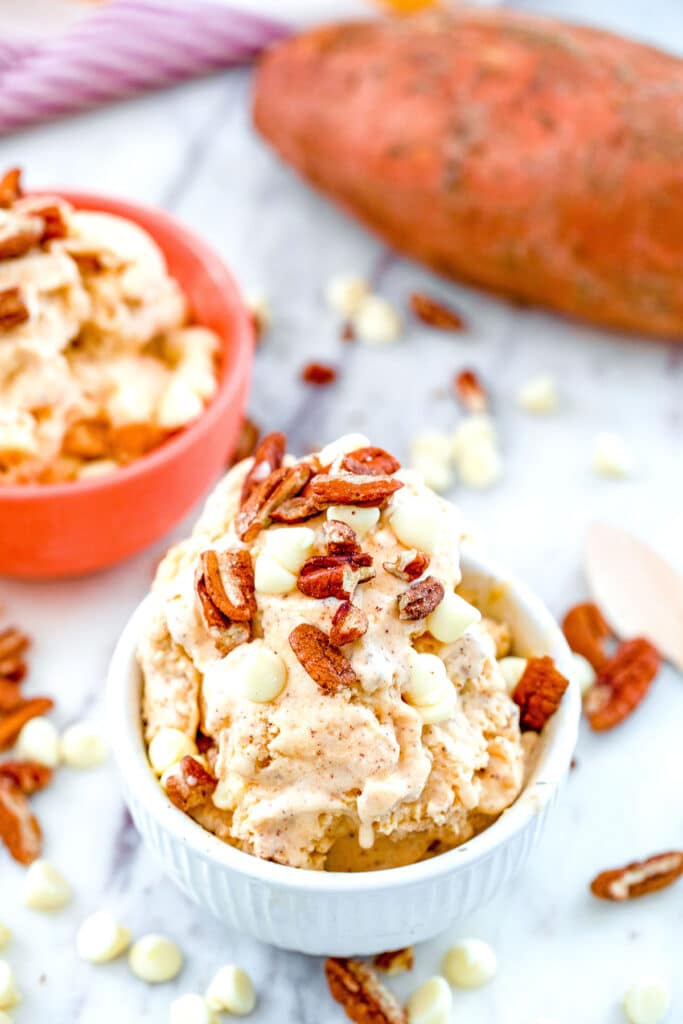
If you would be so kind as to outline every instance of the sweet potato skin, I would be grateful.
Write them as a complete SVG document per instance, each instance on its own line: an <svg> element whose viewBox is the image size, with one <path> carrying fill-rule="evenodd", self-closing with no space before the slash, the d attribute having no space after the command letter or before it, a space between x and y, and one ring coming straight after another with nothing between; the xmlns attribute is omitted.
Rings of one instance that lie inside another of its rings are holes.
<svg viewBox="0 0 683 1024"><path fill-rule="evenodd" d="M597 30L505 10L488 11L459 8L451 12L424 12L409 18L330 25L281 43L265 56L256 78L253 110L256 127L288 163L397 248L448 275L504 295L607 326L683 341L683 62L650 47Z"/></svg>

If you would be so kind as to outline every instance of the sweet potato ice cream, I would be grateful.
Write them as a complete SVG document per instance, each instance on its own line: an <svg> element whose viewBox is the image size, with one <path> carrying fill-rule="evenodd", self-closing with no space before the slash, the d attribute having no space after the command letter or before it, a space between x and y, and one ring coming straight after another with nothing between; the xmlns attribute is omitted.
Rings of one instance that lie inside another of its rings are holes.
<svg viewBox="0 0 683 1024"><path fill-rule="evenodd" d="M283 435L269 435L254 456L232 469L213 493L191 537L171 550L159 568L139 649L144 685L142 713L150 760L172 800L218 837L253 855L296 867L335 870L369 869L409 863L460 844L494 820L519 794L524 778L526 742L497 657L509 652L506 625L489 622L458 594L461 523L458 513L389 455L355 434L299 461L285 456Z"/></svg>

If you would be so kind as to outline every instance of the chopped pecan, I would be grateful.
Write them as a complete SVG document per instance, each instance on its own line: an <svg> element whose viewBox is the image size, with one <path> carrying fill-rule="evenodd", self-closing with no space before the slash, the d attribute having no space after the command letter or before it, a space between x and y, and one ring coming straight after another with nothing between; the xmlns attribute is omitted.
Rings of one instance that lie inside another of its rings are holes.
<svg viewBox="0 0 683 1024"><path fill-rule="evenodd" d="M394 474L400 468L400 464L396 458L382 448L367 446L345 454L340 464L342 470L359 475L366 475L381 476Z"/></svg>
<svg viewBox="0 0 683 1024"><path fill-rule="evenodd" d="M9 658L16 658L23 654L28 648L30 644L30 638L24 633L16 627L10 626L0 631L0 661L4 661Z"/></svg>
<svg viewBox="0 0 683 1024"><path fill-rule="evenodd" d="M22 256L41 240L44 229L44 223L40 217L18 216L12 215L7 223L0 224L0 259L10 259Z"/></svg>
<svg viewBox="0 0 683 1024"><path fill-rule="evenodd" d="M157 426L148 422L122 424L110 429L111 456L118 461L126 462L141 457L160 445L168 434Z"/></svg>
<svg viewBox="0 0 683 1024"><path fill-rule="evenodd" d="M644 698L659 669L661 657L658 651L651 642L644 638L634 638L620 644L613 657L608 660L599 673L596 682L586 696L584 707L591 728L596 731L603 731L613 728L631 714Z"/></svg>
<svg viewBox="0 0 683 1024"><path fill-rule="evenodd" d="M13 780L6 778L0 778L0 838L16 861L24 865L30 864L40 855L42 847L42 833L38 822L32 812L27 798Z"/></svg>
<svg viewBox="0 0 683 1024"><path fill-rule="evenodd" d="M0 179L0 207L5 208L11 207L16 200L22 196L21 177L22 172L20 168L14 167L5 172Z"/></svg>
<svg viewBox="0 0 683 1024"><path fill-rule="evenodd" d="M198 569L195 586L203 619L208 631L213 638L220 652L224 655L241 644L248 642L251 637L251 628L248 622L233 622L214 604L209 595L201 566Z"/></svg>
<svg viewBox="0 0 683 1024"><path fill-rule="evenodd" d="M241 497L241 505L244 505L254 488L265 481L273 472L281 467L286 449L286 436L280 432L273 432L265 436L254 453L253 463L243 482Z"/></svg>
<svg viewBox="0 0 683 1024"><path fill-rule="evenodd" d="M315 362L311 362L304 366L301 372L301 378L303 382L319 386L325 386L334 382L337 377L337 371L335 367Z"/></svg>
<svg viewBox="0 0 683 1024"><path fill-rule="evenodd" d="M335 613L330 630L330 640L333 645L339 647L358 640L368 631L368 620L364 611L346 600L341 602Z"/></svg>
<svg viewBox="0 0 683 1024"><path fill-rule="evenodd" d="M353 324L350 320L346 320L342 326L340 335L342 341L347 343L355 341L356 337L355 329Z"/></svg>
<svg viewBox="0 0 683 1024"><path fill-rule="evenodd" d="M349 661L341 651L333 645L324 632L316 626L303 623L293 629L289 637L290 646L300 663L309 675L324 692L331 693L341 688L351 686L357 682L357 677Z"/></svg>
<svg viewBox="0 0 683 1024"><path fill-rule="evenodd" d="M4 330L8 330L28 320L30 315L22 295L20 288L12 286L0 290L0 329Z"/></svg>
<svg viewBox="0 0 683 1024"><path fill-rule="evenodd" d="M357 553L360 549L357 540L356 532L347 524L338 520L327 520L323 526L323 532L326 540L327 552L330 555L345 555Z"/></svg>
<svg viewBox="0 0 683 1024"><path fill-rule="evenodd" d="M311 496L323 509L332 505L350 505L364 507L381 507L389 497L403 486L402 482L389 476L365 475L358 475L347 473L339 474L319 474L312 479L306 489L305 496Z"/></svg>
<svg viewBox="0 0 683 1024"><path fill-rule="evenodd" d="M272 514L281 504L298 495L310 478L312 467L309 463L300 462L290 467L281 467L275 470L263 481L252 488L236 519L236 527L239 538L248 542L254 539L260 530L266 528L272 520Z"/></svg>
<svg viewBox="0 0 683 1024"><path fill-rule="evenodd" d="M418 292L413 292L410 297L410 305L415 316L424 323L429 326L444 330L459 331L463 329L465 325L463 319L457 311L428 295Z"/></svg>
<svg viewBox="0 0 683 1024"><path fill-rule="evenodd" d="M411 946L378 954L373 959L373 964L376 968L385 972L390 975L393 975L412 970L414 961L413 949Z"/></svg>
<svg viewBox="0 0 683 1024"><path fill-rule="evenodd" d="M298 589L307 596L318 599L333 597L344 600L352 596L357 585L374 578L375 572L372 566L372 557L366 553L360 552L347 554L316 556L309 558L301 568L297 583Z"/></svg>
<svg viewBox="0 0 683 1024"><path fill-rule="evenodd" d="M524 672L513 692L512 699L520 707L520 724L522 731L533 731L540 732L545 724L558 708L568 684L567 680L559 671L549 656L529 658Z"/></svg>
<svg viewBox="0 0 683 1024"><path fill-rule="evenodd" d="M23 701L20 706L0 717L0 750L4 750L13 745L23 726L31 719L44 714L53 708L54 702L49 698L37 697Z"/></svg>
<svg viewBox="0 0 683 1024"><path fill-rule="evenodd" d="M472 369L466 369L459 372L453 380L453 388L456 396L463 407L468 412L473 414L486 413L489 407L489 401L487 393L480 379Z"/></svg>
<svg viewBox="0 0 683 1024"><path fill-rule="evenodd" d="M64 435L62 445L62 453L73 458L88 460L107 457L110 453L109 424L103 419L90 418L77 420L70 424Z"/></svg>
<svg viewBox="0 0 683 1024"><path fill-rule="evenodd" d="M340 958L328 958L325 964L325 973L330 992L333 998L342 1005L348 1017L357 1024L406 1024L407 1016L393 994L381 983L372 969L360 960Z"/></svg>
<svg viewBox="0 0 683 1024"><path fill-rule="evenodd" d="M400 619L410 621L422 619L431 613L443 600L445 592L443 584L434 577L428 576L411 584L404 592L399 595L397 600Z"/></svg>
<svg viewBox="0 0 683 1024"><path fill-rule="evenodd" d="M67 225L65 215L66 204L56 196L38 196L31 195L19 199L14 206L15 211L31 216L39 217L43 222L43 230L40 241L44 242L57 238L64 238L67 234Z"/></svg>
<svg viewBox="0 0 683 1024"><path fill-rule="evenodd" d="M255 454L259 439L259 429L256 425L249 417L245 417L242 421L239 434L236 445L228 464L232 466Z"/></svg>
<svg viewBox="0 0 683 1024"><path fill-rule="evenodd" d="M0 681L0 713L14 710L24 703L24 698L22 697L19 682L3 677Z"/></svg>
<svg viewBox="0 0 683 1024"><path fill-rule="evenodd" d="M672 851L652 856L644 861L630 863L624 867L602 872L592 882L590 887L593 894L599 898L614 901L622 901L636 898L669 886L683 875L683 851Z"/></svg>
<svg viewBox="0 0 683 1024"><path fill-rule="evenodd" d="M600 671L608 660L608 656L605 648L605 641L610 637L611 631L595 603L587 602L572 607L565 615L562 626L565 637L572 651L581 655L588 660L596 672Z"/></svg>
<svg viewBox="0 0 683 1024"><path fill-rule="evenodd" d="M323 510L311 496L299 496L287 500L271 512L270 518L274 522L291 525L303 522L319 514Z"/></svg>
<svg viewBox="0 0 683 1024"><path fill-rule="evenodd" d="M38 762L27 760L8 760L0 763L0 779L9 779L21 790L24 795L29 796L47 786L52 779L52 769Z"/></svg>
<svg viewBox="0 0 683 1024"><path fill-rule="evenodd" d="M405 581L414 581L425 572L430 563L430 558L426 553L412 549L400 552L394 561L388 561L383 563L384 569L389 573Z"/></svg>
<svg viewBox="0 0 683 1024"><path fill-rule="evenodd" d="M256 614L256 603L253 566L249 552L245 549L232 549L219 552L212 550L204 551L200 557L200 566L207 593L213 605L229 619L235 621L248 621Z"/></svg>
<svg viewBox="0 0 683 1024"><path fill-rule="evenodd" d="M201 763L191 756L187 755L181 759L176 770L169 775L166 785L166 791L169 798L180 810L187 812L201 805L211 797L217 785L217 780Z"/></svg>

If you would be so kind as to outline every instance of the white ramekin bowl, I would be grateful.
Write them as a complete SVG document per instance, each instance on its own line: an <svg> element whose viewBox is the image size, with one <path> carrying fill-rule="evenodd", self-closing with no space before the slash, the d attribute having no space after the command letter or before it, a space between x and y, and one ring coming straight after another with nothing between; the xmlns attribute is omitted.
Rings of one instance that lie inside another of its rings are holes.
<svg viewBox="0 0 683 1024"><path fill-rule="evenodd" d="M556 714L544 729L528 783L517 801L489 828L460 847L427 861L389 870L349 874L301 870L261 860L237 850L207 832L170 803L148 765L141 729L140 704L141 677L134 654L147 607L146 601L137 609L121 636L111 664L108 683L108 709L113 749L123 781L124 795L138 830L166 873L198 904L232 927L279 947L317 955L366 955L397 948L429 938L491 899L519 870L540 837L554 797L567 772L576 741L580 711L578 684L572 681ZM482 610L511 624L516 652L527 655L551 655L564 675L572 676L570 653L563 636L549 612L534 594L477 552L465 550L462 559L463 582Z"/></svg>

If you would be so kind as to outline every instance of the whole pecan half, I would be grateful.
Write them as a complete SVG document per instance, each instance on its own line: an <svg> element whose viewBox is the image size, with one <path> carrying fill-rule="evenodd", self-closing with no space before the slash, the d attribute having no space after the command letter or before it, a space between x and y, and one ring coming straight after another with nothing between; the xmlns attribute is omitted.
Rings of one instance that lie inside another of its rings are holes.
<svg viewBox="0 0 683 1024"><path fill-rule="evenodd" d="M0 329L4 330L8 330L28 320L30 315L20 288L15 286L0 289Z"/></svg>
<svg viewBox="0 0 683 1024"><path fill-rule="evenodd" d="M524 672L513 692L512 699L520 707L520 726L523 731L533 731L540 732L545 724L558 708L569 682L557 669L552 658L545 656L529 659Z"/></svg>
<svg viewBox="0 0 683 1024"><path fill-rule="evenodd" d="M22 169L18 167L13 167L6 171L0 178L0 207L5 208L11 207L16 200L22 195L21 180Z"/></svg>
<svg viewBox="0 0 683 1024"><path fill-rule="evenodd" d="M313 468L311 463L299 462L290 467L281 467L273 471L265 480L253 486L236 519L236 528L239 538L247 542L253 540L260 531L268 526L272 520L272 514L279 506L298 495L310 479Z"/></svg>
<svg viewBox="0 0 683 1024"><path fill-rule="evenodd" d="M605 647L605 641L611 636L611 631L598 607L593 603L587 602L573 606L565 615L562 626L565 637L572 651L581 655L587 659L596 672L600 672L608 660L608 656Z"/></svg>
<svg viewBox="0 0 683 1024"><path fill-rule="evenodd" d="M303 522L319 514L322 510L311 496L297 496L284 502L271 512L271 518L273 522L291 525Z"/></svg>
<svg viewBox="0 0 683 1024"><path fill-rule="evenodd" d="M347 524L338 520L327 520L323 525L323 532L326 540L327 554L332 555L346 555L360 552L356 532Z"/></svg>
<svg viewBox="0 0 683 1024"><path fill-rule="evenodd" d="M366 553L361 552L346 554L316 556L309 558L301 568L297 583L298 589L307 596L318 599L324 599L332 597L344 600L352 596L357 585L374 578L375 572L372 566L372 557Z"/></svg>
<svg viewBox="0 0 683 1024"><path fill-rule="evenodd" d="M591 728L596 731L605 731L614 727L630 715L644 698L659 669L661 657L658 651L651 642L644 638L634 638L620 644L613 657L608 660L599 673L595 685L589 690L584 703L584 709Z"/></svg>
<svg viewBox="0 0 683 1024"><path fill-rule="evenodd" d="M411 581L415 580L424 573L430 564L430 558L426 553L412 549L400 552L394 561L388 561L383 563L383 567L388 573L406 581Z"/></svg>
<svg viewBox="0 0 683 1024"><path fill-rule="evenodd" d="M643 861L630 863L624 867L605 871L596 876L590 887L593 894L599 898L614 901L623 901L639 897L666 887L672 884L683 875L683 851L672 851L655 855Z"/></svg>
<svg viewBox="0 0 683 1024"><path fill-rule="evenodd" d="M324 632L316 626L303 623L293 629L289 636L290 645L296 657L308 674L324 692L330 693L357 683L357 677L348 659L330 640Z"/></svg>
<svg viewBox="0 0 683 1024"><path fill-rule="evenodd" d="M306 489L305 496L311 496L318 504L321 510L332 505L351 505L363 507L380 507L394 493L403 486L402 482L392 477L368 474L360 475L348 473L338 474L319 474L312 479Z"/></svg>
<svg viewBox="0 0 683 1024"><path fill-rule="evenodd" d="M372 969L360 960L340 958L328 958L325 964L325 973L329 989L333 998L342 1005L348 1017L357 1024L406 1024L407 1019L404 1011L393 994L381 983Z"/></svg>
<svg viewBox="0 0 683 1024"><path fill-rule="evenodd" d="M253 566L249 552L245 549L232 549L223 551L207 550L200 555L200 567L207 593L213 605L230 620L241 622L249 621L256 613L256 603Z"/></svg>
<svg viewBox="0 0 683 1024"><path fill-rule="evenodd" d="M475 371L470 369L466 369L459 372L453 380L453 389L458 400L466 411L473 414L485 413L489 407L489 399L485 388Z"/></svg>
<svg viewBox="0 0 683 1024"><path fill-rule="evenodd" d="M8 259L23 256L41 240L44 229L44 222L40 217L19 216L11 218L7 223L0 225L0 259Z"/></svg>
<svg viewBox="0 0 683 1024"><path fill-rule="evenodd" d="M54 703L50 698L42 697L36 697L24 701L15 709L0 717L0 750L7 749L13 745L24 725L32 718L43 715L54 707Z"/></svg>
<svg viewBox="0 0 683 1024"><path fill-rule="evenodd" d="M24 865L29 865L40 855L42 848L42 834L39 823L33 814L27 798L16 783L11 778L0 778L0 838L16 861Z"/></svg>
<svg viewBox="0 0 683 1024"><path fill-rule="evenodd" d="M217 780L201 763L188 754L182 758L174 772L169 775L166 785L166 791L169 798L180 810L187 812L206 802L212 795L217 785Z"/></svg>
<svg viewBox="0 0 683 1024"><path fill-rule="evenodd" d="M400 464L395 457L381 448L377 447L367 446L345 454L340 464L341 469L347 472L360 475L368 475L381 476L394 474L400 468Z"/></svg>
<svg viewBox="0 0 683 1024"><path fill-rule="evenodd" d="M464 321L457 311L432 297L420 292L413 292L410 297L410 305L415 316L424 323L429 326L444 330L459 331L464 328Z"/></svg>
<svg viewBox="0 0 683 1024"><path fill-rule="evenodd" d="M253 489L261 483L277 469L281 468L286 448L286 436L280 432L272 432L265 436L256 449L252 465L243 482L241 496L241 505L243 506Z"/></svg>
<svg viewBox="0 0 683 1024"><path fill-rule="evenodd" d="M0 779L9 779L21 790L24 795L29 796L36 792L45 788L52 779L52 769L36 761L24 760L8 760L0 763Z"/></svg>
<svg viewBox="0 0 683 1024"><path fill-rule="evenodd" d="M405 591L397 597L399 619L410 621L422 619L434 611L444 598L445 591L442 583L432 575L411 584Z"/></svg>
<svg viewBox="0 0 683 1024"><path fill-rule="evenodd" d="M333 645L339 647L358 640L368 631L368 620L364 611L347 600L341 602L334 615L330 630L330 640Z"/></svg>

